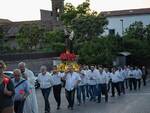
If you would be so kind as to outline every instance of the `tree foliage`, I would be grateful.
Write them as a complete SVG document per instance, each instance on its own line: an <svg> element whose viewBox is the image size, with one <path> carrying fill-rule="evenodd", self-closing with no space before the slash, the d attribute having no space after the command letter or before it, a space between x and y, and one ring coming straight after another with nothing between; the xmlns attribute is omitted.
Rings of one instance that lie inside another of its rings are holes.
<svg viewBox="0 0 150 113"><path fill-rule="evenodd" d="M91 1L87 0L86 1L76 7L75 7L70 3L69 3L65 5L65 10L61 17L63 18L61 18L65 25L70 27L75 33L75 36L77 39L83 41L81 40L93 39L91 38L96 37L103 33L104 28L107 24L108 23L106 19L103 15L99 14L95 11L92 11L90 8L90 2Z"/></svg>
<svg viewBox="0 0 150 113"><path fill-rule="evenodd" d="M49 48L51 51L56 52L60 52L64 51L65 47L65 43L64 45L65 41L64 36L64 32L60 30L56 29L57 30L47 32L45 33L45 37L43 41L43 45L44 43L43 47L45 48Z"/></svg>
<svg viewBox="0 0 150 113"><path fill-rule="evenodd" d="M30 24L26 24L24 25L23 25L19 31L19 33L17 35L17 42L20 48L24 50L34 50L38 48L39 48L40 44L39 46L40 42L44 36L44 29L40 28L38 25L34 24L28 25Z"/></svg>
<svg viewBox="0 0 150 113"><path fill-rule="evenodd" d="M115 49L115 45L113 45L113 41L109 40L111 39L105 38L97 38L95 39L91 40L93 41L87 41L82 45L80 51L79 49L78 53L80 57L79 61L80 63L93 64L98 64L111 65L113 60L116 53L113 50Z"/></svg>
<svg viewBox="0 0 150 113"><path fill-rule="evenodd" d="M141 21L137 21L135 22L129 26L130 27L126 29L125 36L129 38L133 38L142 39L144 38L145 30L142 22Z"/></svg>

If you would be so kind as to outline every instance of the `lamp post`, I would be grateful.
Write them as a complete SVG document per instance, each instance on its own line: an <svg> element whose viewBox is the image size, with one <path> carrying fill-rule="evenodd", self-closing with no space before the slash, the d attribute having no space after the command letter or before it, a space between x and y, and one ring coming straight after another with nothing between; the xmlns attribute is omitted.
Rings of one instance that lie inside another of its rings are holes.
<svg viewBox="0 0 150 113"><path fill-rule="evenodd" d="M122 29L122 37L124 34L124 25L123 21L125 20L121 19L120 18Z"/></svg>

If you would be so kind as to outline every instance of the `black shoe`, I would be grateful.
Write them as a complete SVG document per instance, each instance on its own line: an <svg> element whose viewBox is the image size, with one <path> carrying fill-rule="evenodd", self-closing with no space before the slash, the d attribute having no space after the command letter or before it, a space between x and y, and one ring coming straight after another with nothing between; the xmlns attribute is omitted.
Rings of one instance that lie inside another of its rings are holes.
<svg viewBox="0 0 150 113"><path fill-rule="evenodd" d="M57 106L57 110L61 109L60 108L60 106Z"/></svg>
<svg viewBox="0 0 150 113"><path fill-rule="evenodd" d="M101 101L97 101L97 103L101 103Z"/></svg>
<svg viewBox="0 0 150 113"><path fill-rule="evenodd" d="M68 109L72 108L70 107L72 106L68 105Z"/></svg>
<svg viewBox="0 0 150 113"><path fill-rule="evenodd" d="M74 110L72 106L71 109L72 110Z"/></svg>
<svg viewBox="0 0 150 113"><path fill-rule="evenodd" d="M92 99L94 98L90 98L90 101L94 100Z"/></svg>

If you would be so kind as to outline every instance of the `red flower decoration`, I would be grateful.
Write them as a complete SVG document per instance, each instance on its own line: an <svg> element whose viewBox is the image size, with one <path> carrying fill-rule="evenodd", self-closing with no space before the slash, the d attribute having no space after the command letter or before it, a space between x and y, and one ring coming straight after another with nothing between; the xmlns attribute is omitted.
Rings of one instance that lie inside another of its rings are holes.
<svg viewBox="0 0 150 113"><path fill-rule="evenodd" d="M66 51L65 53L61 53L60 58L62 61L75 61L76 57L77 56L73 53L68 52L70 51Z"/></svg>

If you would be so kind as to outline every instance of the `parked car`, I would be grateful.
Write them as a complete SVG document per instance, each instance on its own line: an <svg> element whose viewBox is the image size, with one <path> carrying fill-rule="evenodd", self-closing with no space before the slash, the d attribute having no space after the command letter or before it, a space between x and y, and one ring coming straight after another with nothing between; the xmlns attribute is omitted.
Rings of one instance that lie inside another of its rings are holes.
<svg viewBox="0 0 150 113"><path fill-rule="evenodd" d="M13 78L13 71L4 71L4 74L10 77L11 78Z"/></svg>

